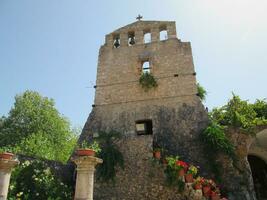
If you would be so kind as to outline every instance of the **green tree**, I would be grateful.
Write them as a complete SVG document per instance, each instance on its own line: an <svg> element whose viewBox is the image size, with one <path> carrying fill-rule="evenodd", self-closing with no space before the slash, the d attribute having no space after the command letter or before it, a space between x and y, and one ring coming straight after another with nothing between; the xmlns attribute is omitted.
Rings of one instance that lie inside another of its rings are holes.
<svg viewBox="0 0 267 200"><path fill-rule="evenodd" d="M266 125L267 123L267 119L266 121L265 115L267 111L267 104L265 101L261 100L257 100L254 104L250 104L249 102L245 100L241 100L239 96L233 94L232 100L231 98L228 102L228 103L220 108L215 108L210 114L212 120L217 123L224 126L230 126L234 127L239 128L249 133L253 133L253 128L254 128L258 125Z"/></svg>
<svg viewBox="0 0 267 200"><path fill-rule="evenodd" d="M0 124L0 146L7 146L12 148L18 152L23 154L46 158L47 159L62 161L66 161L71 153L76 142L76 135L71 130L69 121L59 113L55 107L55 104L53 100L42 96L37 92L31 91L26 91L22 94L16 96L14 106L10 111L6 118L2 117Z"/></svg>
<svg viewBox="0 0 267 200"><path fill-rule="evenodd" d="M257 99L253 106L254 111L257 113L257 117L262 118L263 118L267 119L267 103L265 99L263 100L261 100Z"/></svg>

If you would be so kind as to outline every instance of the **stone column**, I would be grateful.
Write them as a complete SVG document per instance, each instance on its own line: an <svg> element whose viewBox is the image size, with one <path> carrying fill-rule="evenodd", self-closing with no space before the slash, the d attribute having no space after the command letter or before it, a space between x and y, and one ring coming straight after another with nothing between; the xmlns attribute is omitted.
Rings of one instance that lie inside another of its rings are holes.
<svg viewBox="0 0 267 200"><path fill-rule="evenodd" d="M6 200L7 198L8 191L10 179L12 168L20 162L16 160L14 160L0 159L0 200Z"/></svg>
<svg viewBox="0 0 267 200"><path fill-rule="evenodd" d="M79 156L73 160L77 166L77 174L75 192L75 200L93 200L93 190L94 178L95 166L99 163L104 162L100 159L95 157L89 156Z"/></svg>

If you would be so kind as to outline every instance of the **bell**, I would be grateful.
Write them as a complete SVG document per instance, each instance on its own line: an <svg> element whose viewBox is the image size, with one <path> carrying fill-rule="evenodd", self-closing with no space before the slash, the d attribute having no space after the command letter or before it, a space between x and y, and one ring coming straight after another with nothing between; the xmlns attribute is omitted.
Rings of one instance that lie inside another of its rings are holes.
<svg viewBox="0 0 267 200"><path fill-rule="evenodd" d="M114 47L117 48L120 46L119 38L116 38L114 43Z"/></svg>
<svg viewBox="0 0 267 200"><path fill-rule="evenodd" d="M134 37L131 37L129 43L130 45L134 45L135 43Z"/></svg>

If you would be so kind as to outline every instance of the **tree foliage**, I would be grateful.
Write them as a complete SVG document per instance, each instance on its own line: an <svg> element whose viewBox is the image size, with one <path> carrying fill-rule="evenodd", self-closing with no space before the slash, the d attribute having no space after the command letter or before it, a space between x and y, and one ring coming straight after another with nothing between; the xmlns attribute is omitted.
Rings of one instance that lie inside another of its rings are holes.
<svg viewBox="0 0 267 200"><path fill-rule="evenodd" d="M223 152L231 156L234 156L234 147L226 136L225 133L225 128L230 127L238 128L241 132L245 133L254 134L255 128L258 125L267 125L266 115L267 111L267 102L263 100L257 100L253 105L247 101L243 100L242 101L238 95L233 94L233 97L229 100L227 104L219 108L214 108L210 114L210 123L208 127L203 131L202 137L207 145L216 152L218 151Z"/></svg>
<svg viewBox="0 0 267 200"><path fill-rule="evenodd" d="M26 91L20 95L16 95L14 106L10 111L7 117L3 117L0 121L0 146L6 146L10 147L15 151L23 154L42 157L48 159L63 161L67 160L76 142L76 137L70 129L70 124L66 118L60 115L56 108L53 100L42 96L38 93L33 91Z"/></svg>
<svg viewBox="0 0 267 200"><path fill-rule="evenodd" d="M228 103L220 108L215 108L210 114L212 120L221 125L225 126L229 126L237 128L239 128L244 131L248 133L253 133L254 128L258 125L262 125L267 124L266 115L267 103L263 100L258 100L253 104L249 103L248 101L242 100L241 100L239 96L233 94L232 100L231 98L228 102Z"/></svg>
<svg viewBox="0 0 267 200"><path fill-rule="evenodd" d="M259 100L258 98L254 104L253 103L253 107L254 111L258 114L256 115L258 118L262 118L267 119L267 103L265 99L263 100Z"/></svg>

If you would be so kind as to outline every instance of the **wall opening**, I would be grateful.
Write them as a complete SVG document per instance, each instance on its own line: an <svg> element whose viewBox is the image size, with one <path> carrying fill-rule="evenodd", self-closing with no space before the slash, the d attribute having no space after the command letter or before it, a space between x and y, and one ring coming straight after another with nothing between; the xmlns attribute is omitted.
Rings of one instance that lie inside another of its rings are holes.
<svg viewBox="0 0 267 200"><path fill-rule="evenodd" d="M142 120L136 121L136 131L137 135L152 135L153 133L153 127L152 120L146 119L147 120Z"/></svg>
<svg viewBox="0 0 267 200"><path fill-rule="evenodd" d="M128 44L129 46L133 46L135 43L135 33L133 32L129 32L128 35Z"/></svg>
<svg viewBox="0 0 267 200"><path fill-rule="evenodd" d="M163 41L168 39L168 35L167 30L163 30L161 31L160 32L160 41Z"/></svg>
<svg viewBox="0 0 267 200"><path fill-rule="evenodd" d="M258 157L253 155L248 155L248 159L250 166L252 174L254 185L255 190L257 198L257 199L261 200L262 199L267 199L267 165L265 161Z"/></svg>
<svg viewBox="0 0 267 200"><path fill-rule="evenodd" d="M115 48L119 48L120 46L120 36L119 35L115 35L113 38L113 47Z"/></svg>
<svg viewBox="0 0 267 200"><path fill-rule="evenodd" d="M149 32L145 32L144 37L144 42L145 44L150 43L151 43L151 33Z"/></svg>
<svg viewBox="0 0 267 200"><path fill-rule="evenodd" d="M164 26L160 26L159 31L160 29L160 41L163 41L168 39L168 34L166 25L162 25Z"/></svg>
<svg viewBox="0 0 267 200"><path fill-rule="evenodd" d="M146 61L142 63L142 73L150 73L151 71L151 69L149 61Z"/></svg>

